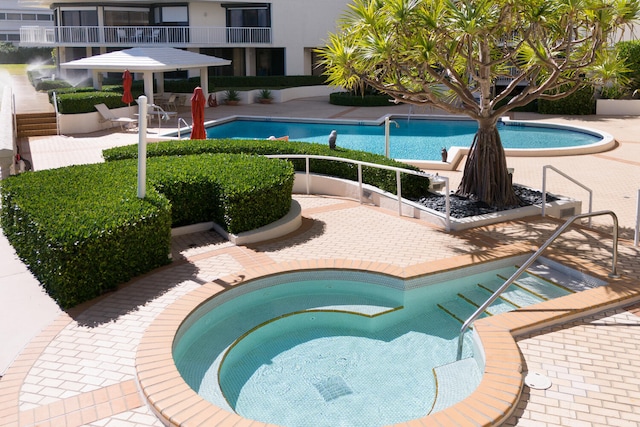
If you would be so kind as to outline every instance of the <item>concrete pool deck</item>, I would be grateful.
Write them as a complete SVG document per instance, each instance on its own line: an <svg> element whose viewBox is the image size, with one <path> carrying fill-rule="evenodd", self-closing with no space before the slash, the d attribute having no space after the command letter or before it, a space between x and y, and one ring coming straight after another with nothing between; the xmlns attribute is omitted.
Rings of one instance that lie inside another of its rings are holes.
<svg viewBox="0 0 640 427"><path fill-rule="evenodd" d="M23 336L25 346L0 379L0 426L56 425L125 426L161 426L138 391L139 370L135 366L140 343L152 322L180 297L191 292L202 293L242 276L299 268L341 267L383 271L407 275L423 274L468 263L482 262L503 254L539 246L559 225L558 221L536 217L449 235L423 222L349 200L327 197L295 196L302 206L303 226L298 231L280 239L247 246L234 246L214 233L197 233L172 239L173 264L132 281L118 291L67 312L60 312L44 294L15 300L13 317L2 314L2 337ZM499 397L503 388L513 389L513 383L489 393L500 401L517 398L516 410L504 425L536 426L571 425L637 425L640 421L640 320L630 299L620 307L593 314L574 305L553 308L577 310L578 317L564 324L526 333L513 342L497 336L489 340L515 354L525 370L541 372L553 381L549 390L524 389L522 396ZM613 209L619 217L622 230L619 265L620 285L598 295L591 305L637 293L640 282L640 250L632 244L637 189L640 185L640 143L634 141L640 130L639 118L571 118L563 120L593 127L601 126L620 142L617 148L602 154L556 158L509 158L509 167L515 167L514 181L540 188L542 165L551 164L594 190L594 210ZM99 161L102 147L135 143L137 135L113 131L100 134L31 138L24 143L36 169ZM610 264L610 237L578 226L557 242L549 256L594 274L605 275ZM208 119L237 114L310 117L380 117L385 111L329 106L324 99L308 99L281 104L207 108ZM4 240L0 247L5 268L1 274L3 300L30 286L16 280L28 275ZM437 422L441 425L474 425L464 410ZM554 178L549 190L578 197L581 190ZM549 307L524 312L534 324L549 313ZM250 425L236 418L223 416L217 425ZM611 221L599 217L593 224L605 231ZM487 412L495 411L496 400L478 404ZM511 318L505 326L498 317L493 326L512 328L516 323ZM450 174L454 188L463 165ZM406 106L393 106L389 109L399 115ZM173 384L159 382L160 389L169 390ZM534 115L534 120L559 120ZM416 421L405 425L420 426L426 422ZM39 309L32 307L36 301L44 301ZM168 407L188 402L179 399Z"/></svg>

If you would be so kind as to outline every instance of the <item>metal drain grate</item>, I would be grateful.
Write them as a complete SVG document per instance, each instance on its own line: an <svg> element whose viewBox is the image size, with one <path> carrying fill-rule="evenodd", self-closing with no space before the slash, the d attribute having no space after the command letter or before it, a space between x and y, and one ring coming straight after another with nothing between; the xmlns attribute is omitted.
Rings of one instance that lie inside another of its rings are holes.
<svg viewBox="0 0 640 427"><path fill-rule="evenodd" d="M314 385L326 402L331 401L338 398L342 396L348 395L353 393L342 377L333 376L335 377L329 377L319 382L314 384Z"/></svg>

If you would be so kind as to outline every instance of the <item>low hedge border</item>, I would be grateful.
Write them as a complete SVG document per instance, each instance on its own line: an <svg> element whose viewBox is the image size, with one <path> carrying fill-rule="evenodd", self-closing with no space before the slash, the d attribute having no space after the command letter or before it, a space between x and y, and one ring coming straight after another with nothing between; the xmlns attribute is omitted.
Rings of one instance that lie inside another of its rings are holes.
<svg viewBox="0 0 640 427"><path fill-rule="evenodd" d="M349 150L338 147L332 150L328 145L293 141L249 140L225 139L164 141L147 145L147 157L166 156L176 156L206 153L244 153L258 155L276 155L291 154L332 156L419 171L417 167L393 160L381 155L355 150ZM357 181L357 165L349 163L326 160L312 159L310 163L310 172L332 176ZM363 182L374 186L390 193L396 194L397 190L395 172L371 167L362 167ZM418 198L422 196L428 191L430 183L429 178L406 174L401 174L402 196L408 198ZM138 149L137 145L130 145L107 149L103 151L103 157L107 162L117 160L137 158ZM305 171L305 159L291 159L295 171Z"/></svg>
<svg viewBox="0 0 640 427"><path fill-rule="evenodd" d="M169 157L148 159L148 189L145 199L137 198L137 161L126 160L25 173L0 181L2 204L0 219L3 230L16 252L51 296L65 309L96 297L141 274L168 263L172 224L186 224L203 221L214 221L232 233L250 230L277 220L286 214L290 208L294 173L289 162L254 156L226 154L206 154L195 156Z"/></svg>
<svg viewBox="0 0 640 427"><path fill-rule="evenodd" d="M362 95L349 92L335 92L330 94L330 98L329 100L330 104L344 106L359 106L363 107L374 106L387 106L392 105L393 100L390 96L383 94L368 94Z"/></svg>

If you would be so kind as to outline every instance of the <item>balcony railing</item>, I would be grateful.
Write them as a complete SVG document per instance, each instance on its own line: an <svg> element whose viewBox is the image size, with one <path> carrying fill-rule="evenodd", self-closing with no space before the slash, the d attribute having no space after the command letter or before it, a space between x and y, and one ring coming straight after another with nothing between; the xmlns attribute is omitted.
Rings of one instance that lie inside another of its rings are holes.
<svg viewBox="0 0 640 427"><path fill-rule="evenodd" d="M174 47L203 46L222 46L242 44L246 45L271 43L271 27L205 27L161 26L126 26L110 27L88 26L71 27L67 26L59 27L48 27L26 26L20 28L20 46L40 46L44 45L59 46L78 46L101 45L116 46L165 45L169 44Z"/></svg>

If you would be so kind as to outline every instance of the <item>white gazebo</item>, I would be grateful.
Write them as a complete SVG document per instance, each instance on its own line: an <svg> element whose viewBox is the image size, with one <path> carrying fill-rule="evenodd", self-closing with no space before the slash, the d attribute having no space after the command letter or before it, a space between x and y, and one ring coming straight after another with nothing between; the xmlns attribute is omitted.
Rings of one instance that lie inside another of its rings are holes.
<svg viewBox="0 0 640 427"><path fill-rule="evenodd" d="M158 78L158 92L164 93L164 83L163 72L168 71L195 69L200 69L201 87L206 98L208 94L208 67L230 65L231 61L216 57L173 48L149 47L139 47L88 57L60 64L61 69L83 69L92 70L94 88L100 90L102 86L102 81L99 77L99 72L123 72L126 68L132 73L142 73L144 81L144 91L149 103L153 105L153 73L159 73L163 74Z"/></svg>

